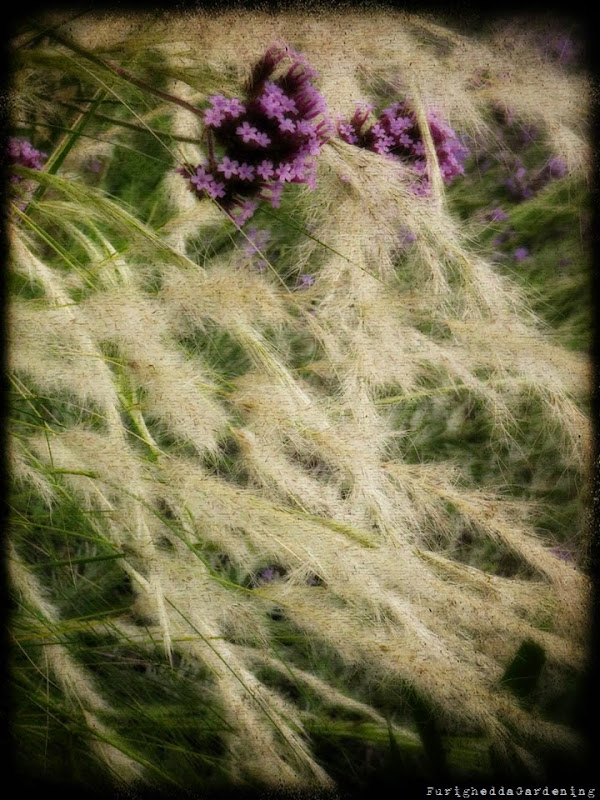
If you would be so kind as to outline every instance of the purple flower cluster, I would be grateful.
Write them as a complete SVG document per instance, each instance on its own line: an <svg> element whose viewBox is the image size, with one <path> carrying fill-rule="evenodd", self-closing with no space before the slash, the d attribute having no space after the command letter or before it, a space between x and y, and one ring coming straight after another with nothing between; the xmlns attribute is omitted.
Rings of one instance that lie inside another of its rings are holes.
<svg viewBox="0 0 600 800"><path fill-rule="evenodd" d="M533 191L527 170L520 160L516 160L514 167L514 173L504 180L504 184L509 196L514 200L519 201L528 199L533 195Z"/></svg>
<svg viewBox="0 0 600 800"><path fill-rule="evenodd" d="M11 165L18 165L39 171L43 168L43 164L47 157L47 154L35 149L28 140L18 137L10 137L8 142L7 153L8 160ZM23 179L20 175L12 174L10 178L11 183L21 183Z"/></svg>
<svg viewBox="0 0 600 800"><path fill-rule="evenodd" d="M493 112L496 119L503 128L505 128L510 140L510 150L520 150L525 149L532 143L536 141L540 138L540 132L536 126L530 122L524 121L518 117L516 109L512 106L502 103L498 103L493 105Z"/></svg>
<svg viewBox="0 0 600 800"><path fill-rule="evenodd" d="M561 158L554 156L548 160L544 166L532 173L528 173L528 171L520 160L516 158L513 166L515 172L503 181L509 195L513 200L518 201L529 199L551 181L565 177L568 171L567 165Z"/></svg>
<svg viewBox="0 0 600 800"><path fill-rule="evenodd" d="M580 54L580 48L570 35L564 33L549 33L538 36L538 44L543 53L549 58L557 61L561 64L568 64L574 61Z"/></svg>
<svg viewBox="0 0 600 800"><path fill-rule="evenodd" d="M267 246L271 236L271 231L264 229L258 229L252 226L247 233L247 238L244 242L243 249L245 255L254 261L253 266L257 271L262 272L266 269L267 263L261 254L265 252ZM253 260L257 256L257 260Z"/></svg>
<svg viewBox="0 0 600 800"><path fill-rule="evenodd" d="M429 188L424 144L415 114L408 101L396 103L382 111L376 123L364 128L366 121L374 107L360 103L350 121L340 120L338 124L338 133L344 141L370 150L386 157L409 161L419 177L419 182L413 187L416 194L429 194ZM440 169L444 182L448 185L456 176L464 174L464 163L469 151L458 138L453 129L439 118L434 112L428 112L427 121L436 151Z"/></svg>
<svg viewBox="0 0 600 800"><path fill-rule="evenodd" d="M177 171L189 180L190 187L200 198L210 196L241 226L252 217L258 206L258 199L267 199L273 207L278 208L284 184L290 182L308 184L311 189L315 188L316 157L332 132L324 99L311 83L316 74L303 57L286 46L272 46L254 68L247 85L244 102L218 95L209 98L211 105L203 114L208 136L208 160L198 166L186 165ZM286 56L293 62L290 68L278 78L274 77L275 69Z"/></svg>

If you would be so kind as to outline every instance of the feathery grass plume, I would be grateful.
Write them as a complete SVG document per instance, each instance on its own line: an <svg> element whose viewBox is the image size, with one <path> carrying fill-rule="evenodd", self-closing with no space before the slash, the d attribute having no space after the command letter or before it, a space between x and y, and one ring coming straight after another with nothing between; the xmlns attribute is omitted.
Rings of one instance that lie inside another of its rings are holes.
<svg viewBox="0 0 600 800"><path fill-rule="evenodd" d="M144 397L137 400L142 413L165 422L174 434L193 444L199 452L216 447L216 434L225 421L222 411L210 397L212 382L202 374L199 365L184 357L175 344L163 343L168 334L167 321L162 307L151 299L138 296L131 285L126 289L108 293L98 293L81 305L83 312L98 341L115 345L126 367L122 378L130 382L137 391L144 393ZM172 392L176 392L178 405L171 404Z"/></svg>
<svg viewBox="0 0 600 800"><path fill-rule="evenodd" d="M554 257L539 248L585 194L587 78L575 63L563 65L550 46L505 45L492 35L459 33L423 17L387 13L179 14L135 17L88 15L69 23L58 13L15 43L14 134L49 159L13 167L17 180L39 186L10 214L11 582L23 610L12 631L18 648L13 677L33 722L18 733L39 774L49 771L36 741L68 741L53 717L71 720L112 779L194 791L230 784L320 790L367 784L369 752L383 764L391 749L423 780L446 759L452 777L497 777L510 767L541 778L582 750L570 687L585 667L589 588L584 559L583 502L589 444L587 359L559 345L552 320L543 324L528 306L533 290L552 313L572 319L566 286L544 285ZM493 226L506 234L513 275L492 251ZM384 157L410 129L416 139L399 160ZM40 690L25 664L52 675L51 691ZM525 653L538 655L523 683L514 683ZM583 252L573 224L564 233L568 253ZM329 117L355 121L338 136L323 123ZM250 205L277 177L274 202ZM414 193L416 160L432 191ZM176 171L198 163L191 192ZM501 181L523 167L514 199ZM537 138L521 142L518 126L536 125ZM464 159L457 142L467 133L470 155L459 178ZM235 205L247 213L230 220Z"/></svg>

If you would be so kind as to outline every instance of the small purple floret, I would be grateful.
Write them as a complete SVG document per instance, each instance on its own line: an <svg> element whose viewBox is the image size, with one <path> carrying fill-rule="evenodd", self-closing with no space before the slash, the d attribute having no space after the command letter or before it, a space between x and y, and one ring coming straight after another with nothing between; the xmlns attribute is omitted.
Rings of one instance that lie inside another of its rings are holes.
<svg viewBox="0 0 600 800"><path fill-rule="evenodd" d="M490 221L495 222L501 222L505 221L509 219L509 215L501 208L496 208L488 213L487 217Z"/></svg>
<svg viewBox="0 0 600 800"><path fill-rule="evenodd" d="M549 176L554 179L564 178L568 171L566 162L557 156L552 156L547 163L546 169Z"/></svg>
<svg viewBox="0 0 600 800"><path fill-rule="evenodd" d="M234 175L238 175L239 166L239 162L232 160L227 156L224 156L221 162L217 168L220 173L221 171L226 179L230 179Z"/></svg>
<svg viewBox="0 0 600 800"><path fill-rule="evenodd" d="M297 288L301 289L305 289L309 288L315 284L315 278L310 275L300 275L297 284Z"/></svg>
<svg viewBox="0 0 600 800"><path fill-rule="evenodd" d="M521 262L526 259L529 255L529 250L525 247L518 247L514 252L513 256L516 262Z"/></svg>

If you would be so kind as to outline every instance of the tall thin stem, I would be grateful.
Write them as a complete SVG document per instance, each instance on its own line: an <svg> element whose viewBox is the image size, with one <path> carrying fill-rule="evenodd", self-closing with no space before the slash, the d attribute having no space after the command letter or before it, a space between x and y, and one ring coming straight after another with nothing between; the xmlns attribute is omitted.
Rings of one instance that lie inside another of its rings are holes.
<svg viewBox="0 0 600 800"><path fill-rule="evenodd" d="M53 31L47 34L58 43L69 49L73 52L91 62L109 71L128 82L166 101L180 106L197 116L203 116L202 110L176 96L156 88L127 70L113 62L105 60L81 47L71 40Z"/></svg>

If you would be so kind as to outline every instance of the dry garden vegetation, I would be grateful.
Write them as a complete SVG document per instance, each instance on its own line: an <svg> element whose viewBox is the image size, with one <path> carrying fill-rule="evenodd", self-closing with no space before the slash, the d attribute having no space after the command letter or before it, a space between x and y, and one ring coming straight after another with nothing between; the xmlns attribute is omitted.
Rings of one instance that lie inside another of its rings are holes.
<svg viewBox="0 0 600 800"><path fill-rule="evenodd" d="M11 524L7 563L15 607L11 622L16 754L23 775L48 776L83 786L142 785L197 794L233 785L327 790L398 784L412 776L476 780L501 775L541 777L585 752L577 721L578 686L587 661L588 601L586 482L589 468L588 383L588 81L574 35L549 23L504 23L468 34L425 17L351 14L79 17L65 25L53 14L18 30L12 43L9 325Z"/></svg>

